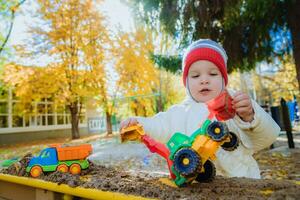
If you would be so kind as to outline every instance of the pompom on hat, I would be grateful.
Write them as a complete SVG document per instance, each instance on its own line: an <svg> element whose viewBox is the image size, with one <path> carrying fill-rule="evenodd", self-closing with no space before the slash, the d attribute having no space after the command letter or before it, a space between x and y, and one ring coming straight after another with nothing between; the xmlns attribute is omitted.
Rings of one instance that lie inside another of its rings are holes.
<svg viewBox="0 0 300 200"><path fill-rule="evenodd" d="M209 39L201 39L192 43L187 49L183 57L182 63L183 79L184 86L186 86L186 81L190 66L195 62L201 60L206 60L211 62L215 64L219 69L224 79L225 83L226 86L228 82L227 67L227 60L228 58L226 53L222 46L216 42L213 41Z"/></svg>

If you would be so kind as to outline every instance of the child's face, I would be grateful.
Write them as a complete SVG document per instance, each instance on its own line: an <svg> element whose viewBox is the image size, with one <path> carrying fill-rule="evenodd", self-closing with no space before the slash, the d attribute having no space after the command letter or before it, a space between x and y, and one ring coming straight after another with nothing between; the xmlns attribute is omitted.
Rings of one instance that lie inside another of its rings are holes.
<svg viewBox="0 0 300 200"><path fill-rule="evenodd" d="M217 66L213 63L209 61L204 60L200 60L192 64L189 70L188 75L188 86L191 94L194 99L199 102L206 102L218 96L221 92L223 88L223 80L222 75Z"/></svg>

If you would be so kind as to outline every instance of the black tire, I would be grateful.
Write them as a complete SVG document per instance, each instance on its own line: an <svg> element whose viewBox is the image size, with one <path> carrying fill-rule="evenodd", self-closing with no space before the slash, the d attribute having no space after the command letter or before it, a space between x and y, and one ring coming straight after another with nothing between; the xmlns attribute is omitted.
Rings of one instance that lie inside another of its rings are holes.
<svg viewBox="0 0 300 200"><path fill-rule="evenodd" d="M190 148L182 148L175 154L174 158L173 163L175 170L185 177L191 177L195 176L201 167L201 159L197 152ZM187 162L189 163L184 163Z"/></svg>
<svg viewBox="0 0 300 200"><path fill-rule="evenodd" d="M225 142L225 143L221 145L224 150L228 151L232 151L236 149L239 145L239 139L235 133L231 132L229 132L229 135L228 135L230 139L230 141L229 142Z"/></svg>
<svg viewBox="0 0 300 200"><path fill-rule="evenodd" d="M209 182L213 180L216 174L216 169L214 164L209 160L207 160L204 164L203 166L204 170L204 172L198 174L196 178L196 181L201 182Z"/></svg>
<svg viewBox="0 0 300 200"><path fill-rule="evenodd" d="M211 138L212 140L217 141L221 141L225 139L228 135L229 131L227 125L224 123L218 121L214 121L209 125L207 129L207 133Z"/></svg>

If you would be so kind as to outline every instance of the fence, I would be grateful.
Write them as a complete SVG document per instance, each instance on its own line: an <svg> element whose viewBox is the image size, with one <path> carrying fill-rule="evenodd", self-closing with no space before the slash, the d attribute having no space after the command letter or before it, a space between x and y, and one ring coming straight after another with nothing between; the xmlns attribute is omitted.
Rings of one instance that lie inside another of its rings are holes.
<svg viewBox="0 0 300 200"><path fill-rule="evenodd" d="M279 106L275 106L271 107L270 112L271 110L271 115L275 122L280 126L281 130L282 130L286 131L288 142L289 149L290 148L295 148L292 131L292 122L291 118L294 120L292 121L299 120L299 116L298 111L297 109L292 111L289 110L293 110L291 108L298 108L297 107L297 102L295 107L295 105L291 106L288 106L287 102L282 98L281 101L281 105ZM291 116L292 114L293 118ZM298 114L298 118L297 116Z"/></svg>

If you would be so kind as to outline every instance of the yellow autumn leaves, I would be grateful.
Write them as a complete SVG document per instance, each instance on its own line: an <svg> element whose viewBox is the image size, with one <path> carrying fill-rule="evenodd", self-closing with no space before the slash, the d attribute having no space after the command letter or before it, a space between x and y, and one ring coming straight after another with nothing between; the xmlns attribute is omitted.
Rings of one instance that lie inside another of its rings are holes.
<svg viewBox="0 0 300 200"><path fill-rule="evenodd" d="M154 105L158 95L162 93L160 77L164 77L159 73L167 73L158 71L150 57L154 50L154 41L156 40L147 28L138 28L130 33L120 32L113 34L108 30L105 16L101 14L97 7L101 1L85 0L38 0L38 7L36 13L39 17L41 24L32 24L30 31L33 37L24 45L16 47L17 52L21 57L25 55L29 58L35 58L45 54L48 58L45 66L43 66L44 60L40 60L41 66L24 66L17 63L10 63L5 66L3 76L3 82L13 87L17 97L24 103L28 103L44 98L52 98L56 103L68 105L76 105L83 102L86 98L97 97L97 104L102 107L105 113L111 113L116 112L113 102L119 97L129 97L141 95L153 95L153 98L135 98L129 103L133 113L143 115L152 115L155 111ZM170 98L176 96L176 92L172 92L172 85L167 88ZM171 84L172 75L169 75L167 84Z"/></svg>
<svg viewBox="0 0 300 200"><path fill-rule="evenodd" d="M151 31L146 31L141 28L132 33L119 33L113 49L113 54L115 62L115 69L119 77L116 84L120 91L123 95L128 97L135 96L142 94L146 95L153 94L158 90L159 85L159 81L158 70L155 68L153 63L150 59L150 53L154 51L153 40L151 35ZM152 98L135 98L130 102L133 112L137 115L149 115L149 109L154 103Z"/></svg>

